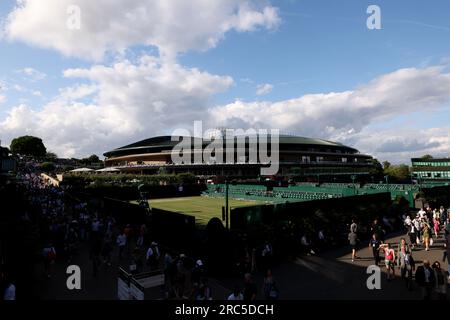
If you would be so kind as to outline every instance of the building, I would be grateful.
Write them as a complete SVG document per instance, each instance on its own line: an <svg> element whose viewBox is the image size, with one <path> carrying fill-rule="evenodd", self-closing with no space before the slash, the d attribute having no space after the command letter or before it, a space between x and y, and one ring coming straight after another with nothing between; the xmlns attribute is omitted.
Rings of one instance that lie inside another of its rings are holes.
<svg viewBox="0 0 450 320"><path fill-rule="evenodd" d="M260 152L259 139L256 147L250 142L249 138L245 136L245 144L238 144L238 137L233 137L223 141L223 147L234 144L234 161L226 163L217 161L215 152L220 152L220 148L215 150L209 158L195 156L203 153L213 140L190 137L183 137L190 140L191 148L183 151L184 155L188 154L191 160L184 163L173 163L171 155L179 140L173 141L171 136L159 136L144 140L104 153L106 159L104 164L108 167L114 167L126 172L155 173L160 172L173 173L190 172L202 177L223 176L241 178L255 178L259 176L261 167L267 166L259 158L255 161L251 161L250 151L256 149ZM362 176L368 177L374 168L373 158L368 155L362 154L357 150L339 143L320 139L315 139L296 136L279 135L279 170L277 175L285 177L293 176L302 177L306 181L310 180L331 181L357 179ZM270 143L266 149L271 150Z"/></svg>
<svg viewBox="0 0 450 320"><path fill-rule="evenodd" d="M450 181L450 158L442 158L438 159L430 158L432 159L416 158L411 159L412 163L412 177L420 181Z"/></svg>
<svg viewBox="0 0 450 320"><path fill-rule="evenodd" d="M17 165L17 164L16 160L11 157L9 153L9 149L0 146L0 173L3 173L12 172L16 171Z"/></svg>

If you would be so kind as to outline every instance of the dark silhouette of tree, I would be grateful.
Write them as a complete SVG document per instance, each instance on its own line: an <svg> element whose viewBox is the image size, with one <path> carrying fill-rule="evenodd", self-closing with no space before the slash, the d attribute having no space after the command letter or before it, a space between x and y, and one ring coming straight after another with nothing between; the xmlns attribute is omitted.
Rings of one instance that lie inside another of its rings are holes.
<svg viewBox="0 0 450 320"><path fill-rule="evenodd" d="M46 148L40 138L32 136L22 136L12 140L10 148L11 153L21 155L39 157L45 157L46 153Z"/></svg>

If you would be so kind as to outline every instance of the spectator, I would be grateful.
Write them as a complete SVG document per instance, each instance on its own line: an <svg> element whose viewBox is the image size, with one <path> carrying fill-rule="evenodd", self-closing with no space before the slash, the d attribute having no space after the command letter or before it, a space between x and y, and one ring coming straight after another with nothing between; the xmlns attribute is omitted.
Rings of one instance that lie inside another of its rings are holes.
<svg viewBox="0 0 450 320"><path fill-rule="evenodd" d="M275 281L272 274L271 270L268 270L264 278L264 280L263 291L266 299L269 300L277 300L279 296L279 291Z"/></svg>
<svg viewBox="0 0 450 320"><path fill-rule="evenodd" d="M387 272L387 280L390 281L395 278L395 267L394 269L395 254L394 250L391 247L389 243L385 244L380 245L380 249L384 250L385 262L385 264ZM392 272L392 277L391 275Z"/></svg>
<svg viewBox="0 0 450 320"><path fill-rule="evenodd" d="M195 283L200 284L200 283L204 276L204 266L202 260L198 259L200 260L197 260L195 265L191 272L191 279L192 283Z"/></svg>
<svg viewBox="0 0 450 320"><path fill-rule="evenodd" d="M400 270L401 277L405 282L408 290L412 290L412 282L413 272L415 268L414 260L412 256L412 252L410 246L406 242L405 238L401 238L401 242L398 246L397 255L397 264Z"/></svg>
<svg viewBox="0 0 450 320"><path fill-rule="evenodd" d="M450 244L448 241L445 245L445 250L443 256L443 261L444 263L446 259L447 260L448 268L448 280L450 280Z"/></svg>
<svg viewBox="0 0 450 320"><path fill-rule="evenodd" d="M437 294L439 300L446 300L447 294L447 276L444 270L442 270L439 261L434 261L433 266L435 281L434 289Z"/></svg>
<svg viewBox="0 0 450 320"><path fill-rule="evenodd" d="M369 249L373 250L372 251L373 256L375 265L378 265L381 259L380 260L379 250L381 243L381 242L378 238L377 234L375 232L372 236L371 240L369 242Z"/></svg>
<svg viewBox="0 0 450 320"><path fill-rule="evenodd" d="M257 287L253 280L253 278L251 274L250 273L246 273L244 277L244 291L243 295L244 297L244 301L254 301L256 300L257 292Z"/></svg>
<svg viewBox="0 0 450 320"><path fill-rule="evenodd" d="M119 259L123 259L123 252L126 246L127 242L127 237L125 233L121 233L117 238L116 242L118 246L119 250Z"/></svg>
<svg viewBox="0 0 450 320"><path fill-rule="evenodd" d="M423 261L423 266L419 266L417 269L415 276L416 281L418 285L422 288L423 298L425 300L430 300L431 298L432 290L435 284L435 279L434 270L430 267L430 263L427 259Z"/></svg>
<svg viewBox="0 0 450 320"><path fill-rule="evenodd" d="M44 262L44 267L45 273L48 278L51 278L52 271L52 267L55 262L56 258L56 251L52 244L48 243L44 248L42 253Z"/></svg>
<svg viewBox="0 0 450 320"><path fill-rule="evenodd" d="M348 240L351 247L352 253L352 262L354 262L354 260L359 258L356 254L356 249L358 238L356 233L354 232L350 232L348 235Z"/></svg>
<svg viewBox="0 0 450 320"><path fill-rule="evenodd" d="M429 251L430 241L431 235L431 231L430 227L426 221L424 219L423 221L423 226L422 233L423 241L425 245L425 250L428 251Z"/></svg>
<svg viewBox="0 0 450 320"><path fill-rule="evenodd" d="M3 294L3 300L8 301L12 300L16 300L16 287L11 280L9 275L7 274L2 274L3 282L4 286L2 286L2 290L4 287Z"/></svg>
<svg viewBox="0 0 450 320"><path fill-rule="evenodd" d="M229 301L242 301L244 298L242 293L241 292L240 288L237 286L235 286L233 291L234 292L230 294L227 299Z"/></svg>

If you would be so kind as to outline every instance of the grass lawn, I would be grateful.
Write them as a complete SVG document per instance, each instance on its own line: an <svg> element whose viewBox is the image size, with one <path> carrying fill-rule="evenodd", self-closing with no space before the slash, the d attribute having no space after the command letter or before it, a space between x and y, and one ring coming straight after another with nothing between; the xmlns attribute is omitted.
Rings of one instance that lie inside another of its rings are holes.
<svg viewBox="0 0 450 320"><path fill-rule="evenodd" d="M192 197L184 197L176 198L156 199L150 200L150 207L170 211L177 212L193 216L196 218L196 224L205 225L208 223L211 218L215 217L222 218L222 206L225 206L225 202L224 198L213 198L198 196ZM230 199L229 202L229 207L238 207L261 204L264 202L256 201L249 201Z"/></svg>

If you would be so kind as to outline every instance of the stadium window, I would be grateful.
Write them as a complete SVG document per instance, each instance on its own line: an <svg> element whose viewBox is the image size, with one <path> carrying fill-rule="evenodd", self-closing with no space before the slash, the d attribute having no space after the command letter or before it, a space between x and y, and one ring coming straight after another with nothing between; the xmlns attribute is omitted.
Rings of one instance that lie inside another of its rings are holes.
<svg viewBox="0 0 450 320"><path fill-rule="evenodd" d="M340 160L344 163L348 162L347 161L347 158L344 158L344 157Z"/></svg>

